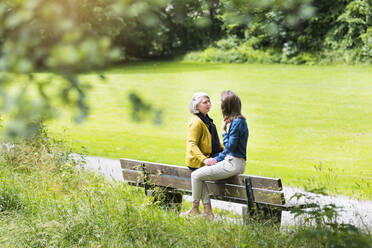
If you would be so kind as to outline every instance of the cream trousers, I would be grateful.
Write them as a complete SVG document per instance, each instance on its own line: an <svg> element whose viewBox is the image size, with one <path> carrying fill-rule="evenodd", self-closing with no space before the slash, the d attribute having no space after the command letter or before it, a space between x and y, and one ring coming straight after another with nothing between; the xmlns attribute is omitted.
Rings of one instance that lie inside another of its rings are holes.
<svg viewBox="0 0 372 248"><path fill-rule="evenodd" d="M212 166L204 166L196 170L191 173L192 189L192 195L193 201L199 202L201 199L204 205L210 203L209 193L206 185L203 181L219 180L224 179L240 174L242 174L245 170L246 161L244 159L231 156L227 155L224 160Z"/></svg>

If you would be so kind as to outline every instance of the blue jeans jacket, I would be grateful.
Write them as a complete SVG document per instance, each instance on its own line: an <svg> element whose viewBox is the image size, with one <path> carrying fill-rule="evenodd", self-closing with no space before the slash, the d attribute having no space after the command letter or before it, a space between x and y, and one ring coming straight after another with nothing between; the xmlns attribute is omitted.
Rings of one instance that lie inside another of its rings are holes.
<svg viewBox="0 0 372 248"><path fill-rule="evenodd" d="M248 137L249 135L248 126L245 119L240 118L236 118L230 125L228 132L222 135L223 139L223 143L226 148L214 158L219 162L225 159L226 155L230 155L235 157L242 158L246 161L246 152Z"/></svg>

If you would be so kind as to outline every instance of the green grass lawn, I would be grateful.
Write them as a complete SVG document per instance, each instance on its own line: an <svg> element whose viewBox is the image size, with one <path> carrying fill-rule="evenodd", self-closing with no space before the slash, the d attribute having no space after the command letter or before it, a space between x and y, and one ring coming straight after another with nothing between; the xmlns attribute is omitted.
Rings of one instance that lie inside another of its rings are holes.
<svg viewBox="0 0 372 248"><path fill-rule="evenodd" d="M95 74L81 76L81 79L92 83L93 87L88 97L92 112L82 125L72 123L68 114L62 114L58 120L47 124L54 135L63 136L78 152L82 147L86 147L90 155L117 158L121 157L180 165L184 165L186 126L189 119L188 105L193 92L204 91L210 94L213 106L210 114L219 129L221 120L219 96L223 90L231 89L240 95L243 103L243 114L247 117L250 133L248 144L246 173L258 175L282 178L284 185L303 187L307 185L314 187L326 186L330 192L366 199L372 199L372 66L316 66L204 64L177 62L150 62L131 65L124 65L104 72L106 81L99 80ZM140 123L131 121L128 95L132 91L136 92L155 108L163 109L163 125L153 125L150 117Z"/></svg>

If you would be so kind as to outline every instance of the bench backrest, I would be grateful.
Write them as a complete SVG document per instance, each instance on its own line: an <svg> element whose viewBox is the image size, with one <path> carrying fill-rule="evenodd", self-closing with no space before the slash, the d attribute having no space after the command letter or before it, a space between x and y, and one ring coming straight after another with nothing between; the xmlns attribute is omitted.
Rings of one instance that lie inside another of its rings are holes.
<svg viewBox="0 0 372 248"><path fill-rule="evenodd" d="M256 203L269 204L284 205L285 203L281 180L277 178L271 178L242 174L227 179L215 181L208 181L206 182L211 198L243 203L247 203L249 196ZM120 160L124 179L128 183L143 187L151 185L165 187L172 190L181 191L191 195L191 171L186 167L134 160L121 158ZM248 185L250 189L250 193L246 190Z"/></svg>

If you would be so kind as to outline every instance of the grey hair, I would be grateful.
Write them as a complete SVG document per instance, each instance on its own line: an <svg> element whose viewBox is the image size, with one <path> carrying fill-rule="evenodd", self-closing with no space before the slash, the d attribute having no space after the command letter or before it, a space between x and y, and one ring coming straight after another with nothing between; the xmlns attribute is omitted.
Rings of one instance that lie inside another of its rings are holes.
<svg viewBox="0 0 372 248"><path fill-rule="evenodd" d="M207 93L201 92L196 92L192 97L191 101L190 102L189 109L191 113L195 114L200 112L197 108L197 106L200 102L202 97L206 97L210 98Z"/></svg>

